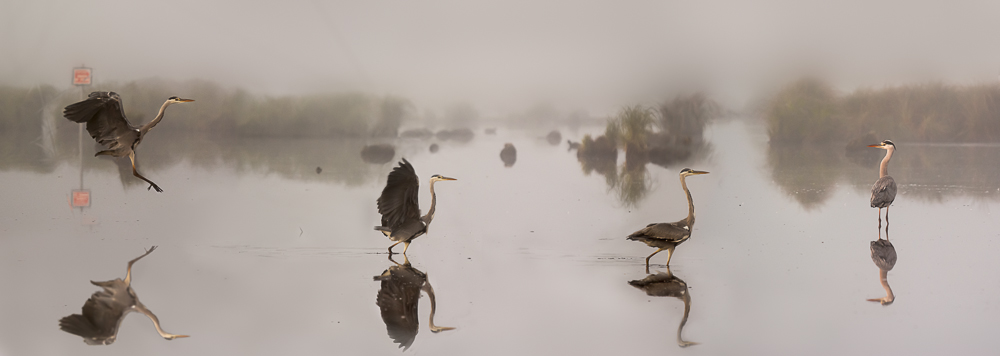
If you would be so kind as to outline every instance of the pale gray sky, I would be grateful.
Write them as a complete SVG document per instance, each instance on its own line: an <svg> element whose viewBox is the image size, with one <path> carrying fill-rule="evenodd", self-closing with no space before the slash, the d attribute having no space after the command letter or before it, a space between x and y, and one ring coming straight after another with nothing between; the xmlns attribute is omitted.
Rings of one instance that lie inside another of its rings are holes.
<svg viewBox="0 0 1000 356"><path fill-rule="evenodd" d="M93 68L99 81L125 81L156 76L175 80L204 79L265 94L280 94L351 90L401 95L413 99L418 106L434 108L460 101L471 102L487 114L520 110L542 100L563 109L585 108L598 115L630 103L658 101L679 90L704 89L734 106L804 73L820 73L842 89L931 80L961 83L995 81L1000 71L1000 1L929 2L897 1L634 1L595 2L506 0L502 1L282 1L202 1L140 2L134 1L0 0L0 83L22 85L46 83L68 86L70 67L85 64Z"/></svg>

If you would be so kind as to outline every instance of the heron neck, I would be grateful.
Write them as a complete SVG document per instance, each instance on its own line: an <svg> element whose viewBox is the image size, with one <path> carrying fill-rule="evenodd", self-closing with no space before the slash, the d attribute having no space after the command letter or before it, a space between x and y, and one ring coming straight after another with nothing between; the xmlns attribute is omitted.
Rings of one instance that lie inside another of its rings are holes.
<svg viewBox="0 0 1000 356"><path fill-rule="evenodd" d="M433 218L435 213L436 205L436 195L434 187L435 180L430 180L430 191L432 196L431 205L429 209L427 214L421 218L425 225L429 225Z"/></svg>
<svg viewBox="0 0 1000 356"><path fill-rule="evenodd" d="M690 296L687 289L685 288L683 297L684 307L684 313L682 318L679 324L677 332L677 340L678 344L684 347L690 344L682 339L682 331L688 319L691 307L690 305L691 301Z"/></svg>
<svg viewBox="0 0 1000 356"><path fill-rule="evenodd" d="M689 226L693 226L695 219L695 210L692 196L686 184L685 176L681 176L680 181L687 198L689 207L689 214L687 220Z"/></svg>
<svg viewBox="0 0 1000 356"><path fill-rule="evenodd" d="M880 167L880 178L883 177L888 176L887 167L888 163L893 155L894 149L890 147L885 151L887 151L885 156L881 162Z"/></svg>
<svg viewBox="0 0 1000 356"><path fill-rule="evenodd" d="M880 281L887 294L886 301L891 303L894 299L894 295L888 283L887 279L887 275L888 271L884 269L880 269Z"/></svg>
<svg viewBox="0 0 1000 356"><path fill-rule="evenodd" d="M166 109L171 103L170 101L166 101L161 107L156 117L151 121L140 128L140 137L144 136L145 134L161 121L164 115Z"/></svg>

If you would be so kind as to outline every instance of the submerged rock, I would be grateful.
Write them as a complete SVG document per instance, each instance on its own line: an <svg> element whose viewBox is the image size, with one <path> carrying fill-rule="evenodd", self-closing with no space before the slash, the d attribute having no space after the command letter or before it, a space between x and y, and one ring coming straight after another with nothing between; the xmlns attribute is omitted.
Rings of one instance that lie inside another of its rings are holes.
<svg viewBox="0 0 1000 356"><path fill-rule="evenodd" d="M510 167L514 165L516 161L517 157L516 149L513 144L509 143L505 143L505 147L501 150L500 155L501 160L504 162L505 167Z"/></svg>
<svg viewBox="0 0 1000 356"><path fill-rule="evenodd" d="M562 137L560 132L556 130L552 130L546 137L546 140L552 145L558 145L561 141Z"/></svg>
<svg viewBox="0 0 1000 356"><path fill-rule="evenodd" d="M364 147L360 153L363 160L368 163L377 164L382 164L390 162L395 157L395 150L394 146L387 144L377 144L375 145L369 145Z"/></svg>

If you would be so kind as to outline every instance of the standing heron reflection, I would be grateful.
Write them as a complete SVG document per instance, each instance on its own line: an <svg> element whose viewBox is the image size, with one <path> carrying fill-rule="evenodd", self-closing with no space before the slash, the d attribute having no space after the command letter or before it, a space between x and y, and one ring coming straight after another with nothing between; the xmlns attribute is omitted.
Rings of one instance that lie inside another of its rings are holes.
<svg viewBox="0 0 1000 356"><path fill-rule="evenodd" d="M672 256L673 252L676 247L690 238L695 220L695 211L692 196L686 184L686 176L706 174L710 172L693 170L689 168L684 168L679 175L682 188L686 195L689 208L689 213L687 217L676 222L670 223L653 223L629 235L626 239L630 240L643 242L652 247L658 249L646 258L646 270L648 274L649 261L652 256L664 250L668 251L668 258L666 264L668 267Z"/></svg>
<svg viewBox="0 0 1000 356"><path fill-rule="evenodd" d="M162 193L162 188L143 176L137 171L135 161L135 151L146 134L162 120L166 108L171 104L195 101L191 99L184 99L173 96L166 100L153 120L140 127L133 126L126 118L120 96L114 92L98 92L91 93L87 99L67 106L64 111L64 117L76 123L86 123L87 130L93 138L108 149L96 153L95 156L110 155L117 158L128 156L132 164L133 175L149 183L151 188Z"/></svg>
<svg viewBox="0 0 1000 356"><path fill-rule="evenodd" d="M379 308L383 320L386 325L388 335L405 351L411 346L419 330L418 313L418 303L421 291L427 294L430 300L429 330L434 333L456 329L452 327L434 325L434 319L436 312L436 298L434 290L429 281L426 274L412 267L407 258L401 265L390 258L388 259L395 264L373 279L381 283L377 296L376 304Z"/></svg>
<svg viewBox="0 0 1000 356"><path fill-rule="evenodd" d="M412 165L405 158L389 173L386 185L377 201L378 211L382 215L381 225L374 228L380 231L392 241L396 242L388 248L389 255L393 254L392 248L401 242L405 244L403 254L405 254L411 241L426 233L435 213L436 205L436 194L434 188L434 183L440 181L457 180L455 179L435 174L430 178L431 205L426 215L420 216L418 197L419 184L417 175Z"/></svg>
<svg viewBox="0 0 1000 356"><path fill-rule="evenodd" d="M682 339L682 331L688 319L691 306L691 299L687 284L681 279L674 276L668 266L667 271L649 275L641 280L634 280L627 282L632 286L642 290L649 296L666 297L672 297L680 299L684 302L684 313L677 330L677 342L680 347L685 347L699 344L696 342L686 341Z"/></svg>
<svg viewBox="0 0 1000 356"><path fill-rule="evenodd" d="M886 150L886 154L880 164L879 179L872 185L870 202L872 207L879 208L879 226L881 229L881 209L886 208L886 222L888 225L888 208L894 201L897 191L897 186L893 178L888 174L887 167L890 160L895 150L894 143L890 140L885 140L878 144L869 145L868 147L874 147Z"/></svg>
<svg viewBox="0 0 1000 356"><path fill-rule="evenodd" d="M177 335L168 333L162 330L158 318L140 302L135 292L131 287L131 268L134 263L154 251L157 246L153 246L142 255L128 262L127 273L124 280L117 278L113 280L101 282L90 281L94 285L102 287L103 291L95 292L85 303L82 309L82 314L75 314L64 317L60 321L60 328L64 331L83 337L86 343L92 345L109 345L115 342L117 333L122 322L127 314L131 312L140 312L151 319L157 331L163 338L170 340L188 337L188 335Z"/></svg>
<svg viewBox="0 0 1000 356"><path fill-rule="evenodd" d="M892 270L897 260L897 254L893 245L888 238L888 226L886 226L886 239L881 239L881 228L879 228L880 235L878 240L870 242L870 248L872 261L879 269L879 274L880 282L886 293L885 297L879 298L867 299L868 301L879 302L883 305L888 305L894 302L895 296L887 281L887 273Z"/></svg>

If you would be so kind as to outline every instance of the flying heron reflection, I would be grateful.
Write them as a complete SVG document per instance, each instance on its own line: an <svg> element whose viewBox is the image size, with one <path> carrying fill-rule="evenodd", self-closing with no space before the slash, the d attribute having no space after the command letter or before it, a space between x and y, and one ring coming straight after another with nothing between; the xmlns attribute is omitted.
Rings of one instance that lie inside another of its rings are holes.
<svg viewBox="0 0 1000 356"><path fill-rule="evenodd" d="M64 116L71 121L79 123L86 123L86 127L91 136L99 143L108 149L95 153L95 156L108 155L119 158L128 156L132 164L133 175L149 183L151 188L159 192L163 192L161 188L138 172L135 163L135 150L147 133L162 120L166 108L171 104L195 101L191 99L184 99L173 96L166 100L153 120L140 127L133 126L125 116L120 96L114 92L104 92L98 91L91 93L87 99L67 106L64 111Z"/></svg>
<svg viewBox="0 0 1000 356"><path fill-rule="evenodd" d="M629 235L627 239L630 240L643 242L650 246L658 249L646 258L646 269L648 274L649 265L649 261L652 256L664 250L668 251L668 258L666 264L668 267L675 247L684 242L690 238L695 220L695 211L692 196L686 184L686 176L706 174L710 172L693 170L689 168L684 168L679 175L682 188L686 195L689 208L689 213L687 217L676 222L670 223L653 223Z"/></svg>
<svg viewBox="0 0 1000 356"><path fill-rule="evenodd" d="M435 174L430 179L431 205L426 215L421 216L418 201L419 182L413 166L404 158L389 174L386 185L377 201L378 211L382 215L381 226L376 226L375 230L380 231L392 241L396 242L388 248L389 255L393 254L392 248L401 242L405 244L403 254L405 254L411 241L426 233L435 213L436 203L436 194L434 188L434 183L440 181L457 180L455 179Z"/></svg>
<svg viewBox="0 0 1000 356"><path fill-rule="evenodd" d="M187 335L177 335L168 333L162 330L158 318L140 302L136 294L130 285L131 279L131 268L134 263L154 251L157 246L153 246L142 255L128 262L127 274L124 280L117 278L113 280L101 282L90 281L94 285L102 287L103 291L95 292L85 303L82 309L82 314L75 314L64 317L60 321L60 328L64 331L83 337L86 343L92 345L109 345L115 342L118 330L126 315L131 312L140 312L151 319L157 331L163 338L170 340L188 337Z"/></svg>
<svg viewBox="0 0 1000 356"><path fill-rule="evenodd" d="M699 344L696 342L686 341L682 339L682 331L688 319L691 306L691 298L689 292L688 287L684 281L674 276L667 266L667 271L649 275L641 280L634 280L627 282L631 285L642 290L649 296L668 297L672 297L680 299L684 302L684 313L677 330L677 342L680 347L685 347Z"/></svg>
<svg viewBox="0 0 1000 356"><path fill-rule="evenodd" d="M412 267L407 259L402 265L394 261L390 258L395 265L388 268L380 275L374 277L374 281L380 281L381 285L377 295L376 303L379 308L389 335L404 351L410 347L414 341L419 328L418 315L418 303L421 291L425 292L430 299L431 310L428 323L430 330L434 333L456 329L452 327L446 327L434 325L434 317L436 313L436 298L433 288L429 282L426 274Z"/></svg>
<svg viewBox="0 0 1000 356"><path fill-rule="evenodd" d="M897 186L893 178L888 175L887 168L889 162L894 152L895 148L894 143L890 140L885 140L878 144L869 145L868 147L876 147L887 151L885 156L880 164L879 178L872 187L871 192L871 200L870 198L871 207L879 208L879 225L881 228L881 209L886 207L886 222L888 225L888 208L893 202L895 198L897 190Z"/></svg>

